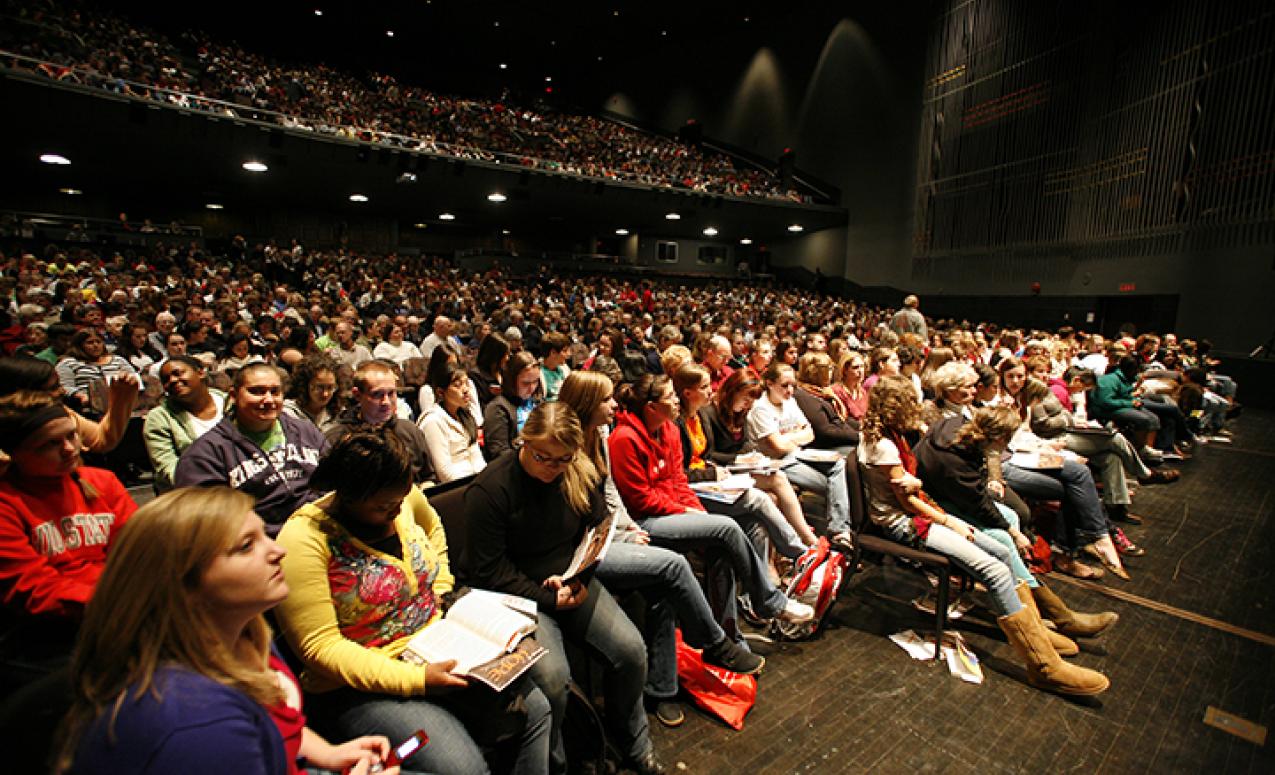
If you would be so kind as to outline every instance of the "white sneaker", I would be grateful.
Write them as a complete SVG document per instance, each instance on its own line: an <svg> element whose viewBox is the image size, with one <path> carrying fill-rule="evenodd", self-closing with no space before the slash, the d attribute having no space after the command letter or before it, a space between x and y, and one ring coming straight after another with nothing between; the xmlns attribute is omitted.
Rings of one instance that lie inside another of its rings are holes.
<svg viewBox="0 0 1275 775"><path fill-rule="evenodd" d="M1162 462L1164 458L1163 454L1159 451L1149 447L1144 447L1140 452L1141 456L1147 461L1153 463L1158 462Z"/></svg>
<svg viewBox="0 0 1275 775"><path fill-rule="evenodd" d="M789 599L782 610L778 612L775 618L791 624L801 624L813 620L815 615L814 608L797 600Z"/></svg>

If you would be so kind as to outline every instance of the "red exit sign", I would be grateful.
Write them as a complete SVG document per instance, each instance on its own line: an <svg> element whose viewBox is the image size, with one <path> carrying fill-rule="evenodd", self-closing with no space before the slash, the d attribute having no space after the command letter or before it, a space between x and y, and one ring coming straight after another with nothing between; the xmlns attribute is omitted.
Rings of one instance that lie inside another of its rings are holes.
<svg viewBox="0 0 1275 775"><path fill-rule="evenodd" d="M1123 283L1119 284L1118 289L1121 292L1132 292L1136 290L1136 283Z"/></svg>

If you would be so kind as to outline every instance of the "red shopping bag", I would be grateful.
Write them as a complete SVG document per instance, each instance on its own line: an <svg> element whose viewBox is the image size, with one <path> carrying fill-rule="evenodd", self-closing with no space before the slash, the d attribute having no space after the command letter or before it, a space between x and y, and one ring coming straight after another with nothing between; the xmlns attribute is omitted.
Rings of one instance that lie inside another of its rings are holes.
<svg viewBox="0 0 1275 775"><path fill-rule="evenodd" d="M686 644L679 629L676 633L677 671L681 687L697 706L722 720L736 730L742 729L745 717L754 705L757 691L756 676L737 674L722 668L706 664L703 660L701 651Z"/></svg>

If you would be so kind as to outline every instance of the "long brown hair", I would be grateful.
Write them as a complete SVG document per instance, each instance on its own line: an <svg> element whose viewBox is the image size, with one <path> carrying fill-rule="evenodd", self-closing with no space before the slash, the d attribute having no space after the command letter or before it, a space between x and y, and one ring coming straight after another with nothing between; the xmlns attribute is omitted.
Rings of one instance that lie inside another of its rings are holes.
<svg viewBox="0 0 1275 775"><path fill-rule="evenodd" d="M112 725L123 704L148 692L160 697L154 674L164 665L176 664L240 691L267 707L278 702L283 693L268 666L270 631L262 615L253 618L234 647L226 645L218 633L208 608L201 604L200 586L212 561L233 546L246 515L254 506L252 497L227 487L177 489L161 496L139 509L119 532L85 614L71 668L74 701L59 736L66 741L57 768L65 771L74 757L75 748L86 726L110 707Z"/></svg>
<svg viewBox="0 0 1275 775"><path fill-rule="evenodd" d="M575 412L585 431L584 450L601 476L607 469L606 462L602 447L600 429L590 432L587 426L593 414L606 398L614 394L613 382L606 375L599 372L583 371L573 371L564 381L559 392L558 401L570 407Z"/></svg>
<svg viewBox="0 0 1275 775"><path fill-rule="evenodd" d="M908 378L899 376L888 376L880 378L870 391L868 405L861 426L861 443L870 446L886 436L890 431L901 432L916 428L921 421L921 411L912 382Z"/></svg>
<svg viewBox="0 0 1275 775"><path fill-rule="evenodd" d="M755 400L761 397L764 391L762 381L751 375L747 369L740 369L731 374L720 387L713 399L718 417L726 428L733 433L742 432L748 412L744 411L735 412L732 408L737 398L742 394L748 394Z"/></svg>

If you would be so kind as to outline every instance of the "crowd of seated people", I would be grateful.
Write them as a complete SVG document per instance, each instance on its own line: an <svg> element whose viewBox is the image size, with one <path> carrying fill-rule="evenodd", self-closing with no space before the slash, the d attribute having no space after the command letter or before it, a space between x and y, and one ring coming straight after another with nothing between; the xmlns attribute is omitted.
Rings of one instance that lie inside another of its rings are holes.
<svg viewBox="0 0 1275 775"><path fill-rule="evenodd" d="M816 612L783 592L793 559L824 537L834 546L854 546L854 507L864 492L870 530L945 555L985 585L1000 626L1027 666L1031 684L1079 697L1107 689L1105 676L1062 659L1116 622L1114 614L1073 612L1024 562L1039 536L1053 548L1054 569L1083 578L1132 576L1126 563L1143 552L1126 533L1154 515L1136 513L1136 487L1170 484L1199 445L1226 441L1237 388L1194 343L1166 337L1107 340L1073 331L1022 331L922 318L920 331L892 311L799 289L736 283L693 287L657 280L464 272L439 259L304 250L294 243L269 277L252 251L213 257L197 247L101 257L82 247L2 255L5 353L0 360L0 428L6 469L0 482L0 590L7 627L31 634L42 658L0 653L34 679L67 664L77 629L83 643L116 642L98 655L81 652L72 666L75 723L62 757L85 771L105 771L145 752L188 772L178 744L201 734L128 689L155 686L225 710L191 753L224 745L281 773L303 755L315 766L368 766L401 738L423 726L436 740L407 770L484 772L488 754L518 773L564 770L563 728L571 643L601 664L607 732L636 772L660 772L646 718L679 724L674 627L714 665L756 674L766 661L751 651L742 620L809 621ZM439 618L462 569L471 585L534 599L547 656L499 702L440 665L416 667L397 660L407 639ZM139 428L164 506L139 513L117 476L81 456L108 452L130 424ZM610 515L622 525L618 548L587 581L562 579L582 531ZM140 564L139 535L183 536L193 510L219 514L168 568L183 585ZM174 618L169 633L145 631L117 596L139 594L160 584L158 607L202 605L199 621ZM430 490L459 479L464 487L463 555L453 557ZM729 504L701 496L691 484L722 479L743 454L771 460ZM274 657L258 620L269 608L301 670L298 683ZM612 596L638 591L650 610L644 629L632 624ZM209 654L175 650L158 665L154 649L178 649L205 630L222 636ZM175 743L158 751L146 727L172 729ZM120 725L123 744L102 732L105 717ZM111 599L93 607L99 575ZM702 583L685 557L702 555Z"/></svg>
<svg viewBox="0 0 1275 775"><path fill-rule="evenodd" d="M726 155L689 146L597 117L506 104L506 99L489 100L441 95L399 82L390 75L371 73L362 79L321 64L282 65L263 55L191 31L177 40L84 5L32 2L20 3L13 13L21 32L1 47L25 58L5 57L5 66L185 108L271 121L288 127L437 154L479 159L510 158L522 166L576 175L735 196L803 200L795 190L784 188L775 174L754 168L739 167Z"/></svg>

